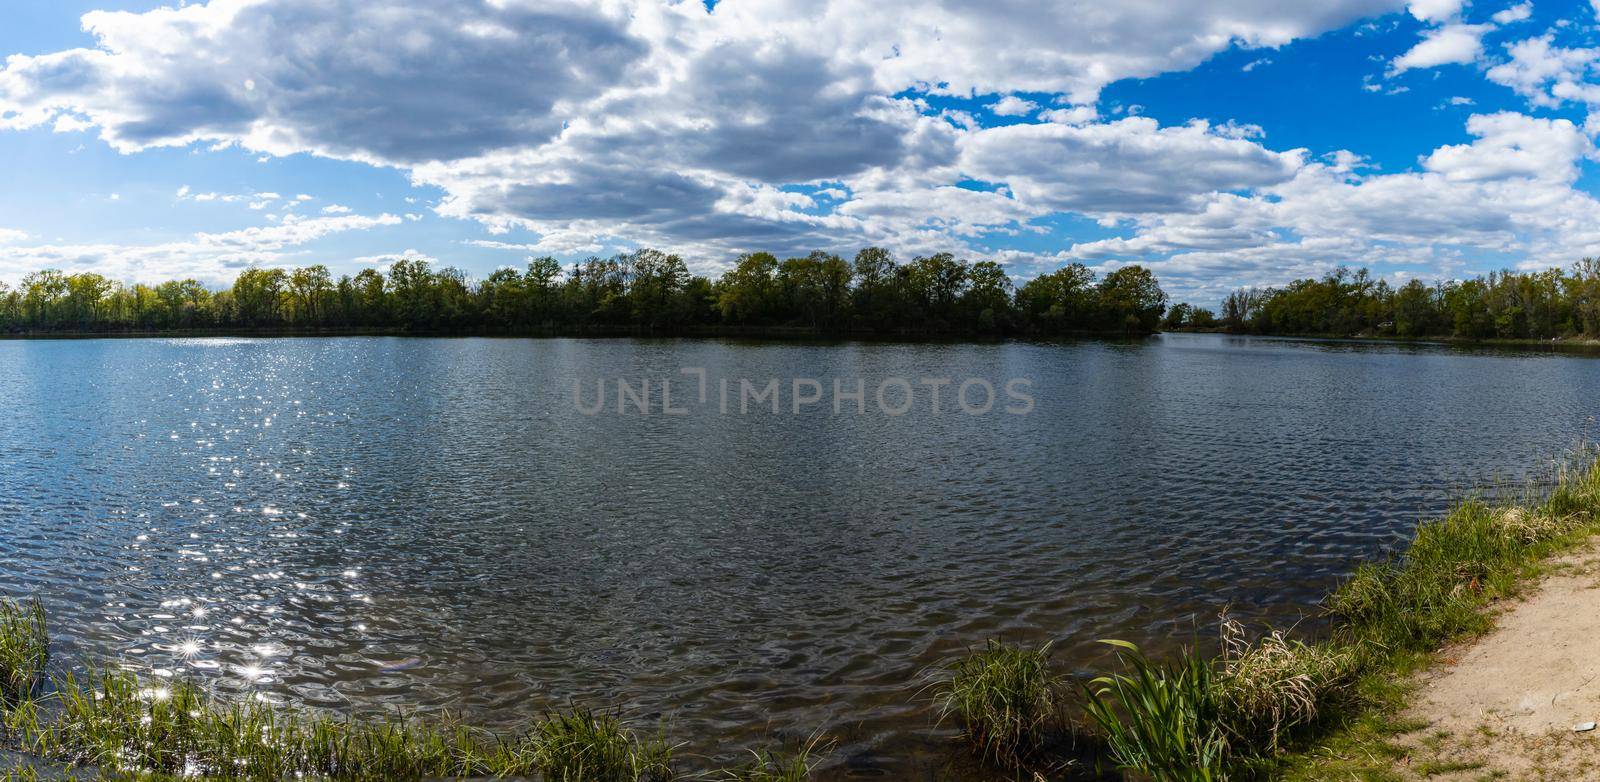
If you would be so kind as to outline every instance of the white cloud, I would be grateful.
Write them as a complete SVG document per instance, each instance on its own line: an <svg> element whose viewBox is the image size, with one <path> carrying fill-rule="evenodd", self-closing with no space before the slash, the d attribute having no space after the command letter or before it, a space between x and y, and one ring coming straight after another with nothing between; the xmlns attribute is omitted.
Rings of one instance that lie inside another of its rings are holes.
<svg viewBox="0 0 1600 782"><path fill-rule="evenodd" d="M1532 12L1532 2L1524 2L1494 13L1491 18L1496 24L1505 25L1530 19Z"/></svg>
<svg viewBox="0 0 1600 782"><path fill-rule="evenodd" d="M1422 41L1393 61L1391 69L1394 74L1417 68L1430 68L1448 64L1464 64L1473 62L1482 54L1482 36L1493 29L1493 25L1479 25L1452 23L1426 32Z"/></svg>
<svg viewBox="0 0 1600 782"><path fill-rule="evenodd" d="M1199 207L1198 199L1220 190L1250 189L1281 183L1292 177L1301 160L1301 152L1277 153L1239 138L1228 128L1215 128L1203 122L1162 129L1153 118L1132 117L1113 122L1078 127L1059 124L1017 125L978 130L961 140L960 170L974 179L1007 184L1020 202L1044 211L1074 211L1088 214L1190 211Z"/></svg>
<svg viewBox="0 0 1600 782"><path fill-rule="evenodd" d="M628 33L625 4L567 2L462 4L448 0L416 0L351 4L304 0L264 3L247 0L218 0L141 13L95 11L82 19L98 46L37 56L13 55L0 73L0 106L18 114L9 124L25 126L72 110L101 128L102 137L121 151L212 140L275 154L308 151L350 158L413 161L468 155L491 148L552 137L561 127L555 104L592 97L613 84L649 50L647 44ZM526 33L503 38L474 36L469 29L474 22L499 25ZM418 121L421 116L448 117L449 121Z"/></svg>
<svg viewBox="0 0 1600 782"><path fill-rule="evenodd" d="M321 210L323 214L335 215L348 214L352 212L350 208L346 206L338 204L330 204Z"/></svg>
<svg viewBox="0 0 1600 782"><path fill-rule="evenodd" d="M1152 266L1169 290L1200 299L1217 298L1235 286L1283 283L1294 277L1320 274L1339 264L1402 263L1430 270L1436 278L1465 267L1464 250L1497 253L1532 266L1564 265L1600 246L1600 201L1572 187L1579 159L1594 153L1591 143L1567 120L1545 120L1510 112L1470 117L1467 128L1476 138L1471 144L1443 146L1425 157L1423 171L1359 176L1349 165L1306 164L1289 180L1251 195L1212 194L1200 210L1139 217L1133 237L1076 244L1065 257L1105 262L1134 257Z"/></svg>
<svg viewBox="0 0 1600 782"><path fill-rule="evenodd" d="M232 231L199 233L186 240L147 245L93 244L0 245L0 279L15 280L40 268L58 268L67 272L94 271L116 279L147 281L190 277L213 283L229 283L241 268L254 265L285 265L291 263L294 249L331 234L370 230L399 224L401 219L393 215L300 218L292 214L282 218L278 225L251 227Z"/></svg>
<svg viewBox="0 0 1600 782"><path fill-rule="evenodd" d="M1023 116L1031 114L1038 109L1038 104L1012 95L1007 95L989 107L992 112L999 116Z"/></svg>
<svg viewBox="0 0 1600 782"><path fill-rule="evenodd" d="M379 266L388 265L400 260L418 260L434 264L438 264L438 259L432 256L415 249L408 249L397 253L387 253L360 257L353 259L354 263L362 265Z"/></svg>
<svg viewBox="0 0 1600 782"><path fill-rule="evenodd" d="M1073 125L1080 125L1095 121L1100 116L1095 106L1074 106L1069 108L1045 110L1039 114L1039 118L1045 121Z"/></svg>
<svg viewBox="0 0 1600 782"><path fill-rule="evenodd" d="M1468 120L1467 131L1477 138L1471 144L1441 146L1422 160L1425 170L1442 174L1447 180L1461 182L1489 181L1520 177L1569 184L1577 178L1577 161L1593 152L1593 146L1580 129L1565 119L1538 119L1512 112L1503 112L1489 115L1474 115Z"/></svg>
<svg viewBox="0 0 1600 782"><path fill-rule="evenodd" d="M872 241L906 252L945 249L985 235L1039 230L1031 221L1062 210L1083 214L1128 235L1073 247L1069 256L1111 265L1136 260L1155 264L1174 293L1320 271L1335 263L1395 259L1433 270L1459 265L1467 249L1549 259L1596 246L1600 209L1573 185L1578 162L1594 151L1573 123L1501 113L1470 118L1471 143L1440 146L1409 171L1373 173L1353 151L1321 156L1267 147L1259 127L1229 122L1165 126L1117 107L1096 108L1102 87L1119 80L1190 68L1231 47L1273 47L1371 15L1406 10L1427 25L1420 42L1392 61L1392 72L1487 60L1482 39L1494 25L1464 23L1460 0L1338 0L1322 3L1234 0L1183 3L1020 0L981 8L955 0L725 0L708 13L702 3L658 0L513 0L468 4L436 0L376 0L358 5L307 0L217 0L145 13L90 14L95 47L10 59L0 71L0 127L92 123L106 142L125 152L161 145L234 146L265 156L303 152L397 168L417 187L438 187L437 214L482 222L491 232L530 229L537 241L475 245L531 254L603 252L637 242L683 251L714 266L742 249L845 249ZM404 222L414 216L356 217L331 204L314 221L286 213L259 235L212 236L155 248L54 249L55 256L122 267L225 269L228 264L281 261L308 230L355 230ZM1594 50L1558 48L1548 36L1513 44L1486 75L1545 107L1573 101L1598 106L1590 79ZM931 93L973 99L1007 116L1036 116L1038 121L985 129L971 115L929 108ZM281 203L282 196L196 193L184 188L178 199ZM1060 96L1043 110L1017 94ZM1495 26L1525 18L1515 7L1495 15ZM0 272L20 256L8 244ZM1369 81L1373 92L1406 89Z"/></svg>
<svg viewBox="0 0 1600 782"><path fill-rule="evenodd" d="M1463 0L1412 0L1408 6L1408 11L1418 20L1426 22L1440 22L1458 17L1464 4Z"/></svg>
<svg viewBox="0 0 1600 782"><path fill-rule="evenodd" d="M0 228L0 244L8 244L26 240L30 236L25 232L13 229Z"/></svg>
<svg viewBox="0 0 1600 782"><path fill-rule="evenodd" d="M123 152L164 145L234 145L271 156L304 152L401 168L419 184L443 187L439 213L481 221L495 231L521 225L564 247L627 239L718 254L768 243L780 248L885 237L908 246L938 238L922 228L812 214L771 194L782 184L837 181L859 197L908 188L910 192L951 184L961 129L921 111L915 100L890 97L907 92L995 95L1005 111L1023 107L1014 93L1064 93L1073 107L1047 110L1045 119L1064 125L1091 123L1100 88L1117 80L1187 69L1230 47L1274 47L1404 6L1402 0L1333 0L1317 3L1244 0L1106 5L1088 0L1025 0L980 10L957 0L912 3L877 0L740 0L715 5L661 0L518 0L464 5L450 0L380 0L359 4L301 0L214 0L144 13L91 13L83 20L94 47L10 58L0 73L0 126L30 127L68 115L95 124L104 140Z"/></svg>
<svg viewBox="0 0 1600 782"><path fill-rule="evenodd" d="M1510 88L1538 107L1554 108L1565 100L1584 100L1591 103L1598 103L1584 81L1600 60L1600 48L1566 48L1553 45L1553 34L1511 43L1505 48L1511 59L1489 69L1486 75L1489 80Z"/></svg>

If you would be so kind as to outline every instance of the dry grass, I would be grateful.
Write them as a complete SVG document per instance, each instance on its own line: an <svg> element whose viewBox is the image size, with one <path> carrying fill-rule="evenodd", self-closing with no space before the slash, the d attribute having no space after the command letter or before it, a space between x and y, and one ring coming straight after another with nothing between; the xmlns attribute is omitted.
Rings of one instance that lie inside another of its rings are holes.
<svg viewBox="0 0 1600 782"><path fill-rule="evenodd" d="M1248 747L1256 753L1277 753L1285 736L1295 729L1314 723L1324 708L1345 696L1359 673L1362 660L1355 649L1331 644L1310 645L1288 637L1277 629L1251 642L1243 625L1224 615L1221 624L1221 652L1216 679L1222 724L1231 746Z"/></svg>

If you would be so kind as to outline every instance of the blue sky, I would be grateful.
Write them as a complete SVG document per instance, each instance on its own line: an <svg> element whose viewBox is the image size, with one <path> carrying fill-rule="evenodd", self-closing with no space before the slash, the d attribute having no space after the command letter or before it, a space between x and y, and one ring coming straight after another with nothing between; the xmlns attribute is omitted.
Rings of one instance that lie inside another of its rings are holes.
<svg viewBox="0 0 1600 782"><path fill-rule="evenodd" d="M221 284L245 266L323 263L343 274L412 254L481 274L541 253L568 260L648 245L681 252L696 271L715 275L744 250L795 253L886 245L902 257L941 250L1003 261L1019 280L1075 260L1104 271L1129 263L1149 264L1176 297L1210 304L1234 286L1274 284L1348 264L1396 278L1448 279L1508 266L1542 268L1600 252L1594 140L1600 109L1596 10L1586 1L1331 0L1303 7L1271 0L1209 0L1180 7L1020 0L979 14L962 2L729 0L713 5L662 0L376 0L356 6L312 0L216 0L173 7L154 2L13 0L0 16L0 228L0 282L46 265L144 281L186 275Z"/></svg>

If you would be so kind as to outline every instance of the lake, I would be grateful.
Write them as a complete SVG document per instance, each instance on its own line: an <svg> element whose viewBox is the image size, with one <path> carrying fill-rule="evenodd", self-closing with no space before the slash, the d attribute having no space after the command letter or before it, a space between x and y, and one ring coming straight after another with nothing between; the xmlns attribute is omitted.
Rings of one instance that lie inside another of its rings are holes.
<svg viewBox="0 0 1600 782"><path fill-rule="evenodd" d="M908 774L950 755L926 700L926 669L990 637L1054 646L1064 670L1104 663L1093 639L1118 636L1163 650L1204 637L1225 605L1237 617L1288 624L1315 615L1318 598L1359 560L1386 551L1469 486L1524 478L1596 433L1600 360L1562 354L1172 334L1132 343L755 343L721 340L579 340L359 338L0 341L0 593L45 599L60 658L124 664L153 677L194 677L220 690L350 714L459 712L475 723L510 728L547 709L578 703L617 708L699 753L721 756L823 730L840 738L836 775ZM616 383L669 378L682 415L642 414ZM777 415L765 400L720 411L721 381L780 379ZM1000 396L992 411L969 415L953 396L965 379L984 379ZM902 377L919 397L905 415L887 415L872 391ZM834 414L831 379L865 383L864 414L852 397ZM793 378L818 379L824 401L793 411ZM1005 382L1021 379L1032 409L1007 413ZM921 378L951 379L937 415ZM605 409L583 412L603 383Z"/></svg>

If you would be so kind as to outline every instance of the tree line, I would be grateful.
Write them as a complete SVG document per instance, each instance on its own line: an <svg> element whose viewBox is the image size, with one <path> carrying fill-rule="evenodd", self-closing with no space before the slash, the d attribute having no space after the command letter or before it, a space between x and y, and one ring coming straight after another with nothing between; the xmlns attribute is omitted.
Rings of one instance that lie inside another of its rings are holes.
<svg viewBox="0 0 1600 782"><path fill-rule="evenodd" d="M1473 340L1510 339L1600 338L1600 261L1586 257L1566 269L1553 268L1542 271L1501 271L1469 279L1428 284L1413 279L1397 287L1374 277L1365 269L1339 268L1319 279L1300 279L1278 288L1236 290L1222 302L1220 317L1203 310L1210 323L1195 322L1192 307L1177 304L1169 314L1167 326L1197 328L1219 325L1233 332L1262 334L1401 337L1447 337ZM1191 314L1191 321L1173 324L1170 319L1181 311Z"/></svg>
<svg viewBox="0 0 1600 782"><path fill-rule="evenodd" d="M336 278L323 264L291 269L257 267L243 270L228 288L213 289L193 279L129 285L93 272L67 274L52 268L27 275L14 289L0 282L0 330L11 333L126 332L181 330L369 329L429 333L577 333L615 331L666 333L723 328L734 330L796 329L821 333L980 334L1150 333L1158 328L1168 299L1150 270L1128 265L1100 277L1076 262L1016 287L1001 265L992 261L970 262L942 252L899 263L885 250L870 246L849 259L823 252L783 260L764 252L745 254L718 279L691 274L681 256L648 249L564 265L552 257L531 258L523 269L501 268L478 280L460 270L410 258Z"/></svg>

